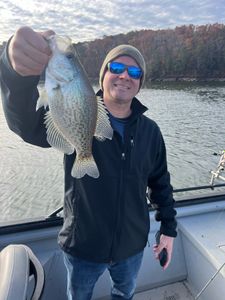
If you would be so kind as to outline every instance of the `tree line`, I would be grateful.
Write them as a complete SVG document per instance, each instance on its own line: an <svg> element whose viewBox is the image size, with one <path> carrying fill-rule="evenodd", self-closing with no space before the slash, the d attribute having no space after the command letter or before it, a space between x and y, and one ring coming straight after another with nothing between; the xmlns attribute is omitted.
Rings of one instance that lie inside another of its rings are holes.
<svg viewBox="0 0 225 300"><path fill-rule="evenodd" d="M190 25L185 25L174 28L176 29L148 30L132 31L126 34L120 34L112 36L105 36L101 39L96 39L92 41L79 43L74 44L79 57L92 83L97 83L98 81L100 67L106 55L111 49L120 44L129 44L138 48L145 58L147 70L146 78L146 82L157 80L216 80L225 78L225 24L209 24L200 26Z"/></svg>
<svg viewBox="0 0 225 300"><path fill-rule="evenodd" d="M221 24L196 26L192 25L176 27L175 29L155 30L147 30L133 31L126 34L120 34L112 36L107 36L102 39L97 39L91 42L79 43L75 44L78 53L81 61L89 76L92 81L97 82L100 68L103 61L107 53L114 47L120 44L129 44L138 48L145 58L147 69L146 81L163 80L196 80L221 79L225 78L225 25Z"/></svg>

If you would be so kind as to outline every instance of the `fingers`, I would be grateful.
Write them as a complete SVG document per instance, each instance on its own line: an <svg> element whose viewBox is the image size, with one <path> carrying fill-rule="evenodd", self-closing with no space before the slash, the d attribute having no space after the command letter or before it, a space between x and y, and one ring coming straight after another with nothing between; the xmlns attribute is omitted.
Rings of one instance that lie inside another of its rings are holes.
<svg viewBox="0 0 225 300"><path fill-rule="evenodd" d="M167 261L165 265L163 267L164 270L167 269L167 268L169 265L171 261L171 252L168 252L167 250L168 256Z"/></svg>
<svg viewBox="0 0 225 300"><path fill-rule="evenodd" d="M43 71L45 67L45 64L41 64L37 62L28 56L27 57L26 53L21 53L20 56L20 58L17 63L16 63L14 68L16 72L23 76L29 76L36 75L40 75Z"/></svg>
<svg viewBox="0 0 225 300"><path fill-rule="evenodd" d="M159 259L159 255L161 251L165 248L167 251L167 259L166 263L163 268L165 270L169 265L171 261L173 247L173 243L174 239L173 237L166 236L162 234L160 237L160 242L158 246L156 243L153 247L153 249L155 256L156 259Z"/></svg>
<svg viewBox="0 0 225 300"><path fill-rule="evenodd" d="M39 75L41 74L49 60L51 56L51 51L45 38L55 33L50 30L43 32L34 32L31 28L27 27L20 27L16 32L9 44L8 51L10 62L14 70L22 76Z"/></svg>
<svg viewBox="0 0 225 300"><path fill-rule="evenodd" d="M159 256L161 252L164 248L167 250L167 259L166 263L162 266L164 270L169 266L171 259L171 254L169 254L169 252L165 246L161 244L157 245L155 245L154 244L153 249L155 256L156 259L159 260Z"/></svg>

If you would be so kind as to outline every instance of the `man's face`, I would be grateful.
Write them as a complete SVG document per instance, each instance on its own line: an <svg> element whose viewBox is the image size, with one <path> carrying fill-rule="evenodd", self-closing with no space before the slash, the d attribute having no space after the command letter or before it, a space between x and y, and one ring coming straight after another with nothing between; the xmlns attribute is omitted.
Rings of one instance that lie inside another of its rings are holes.
<svg viewBox="0 0 225 300"><path fill-rule="evenodd" d="M123 73L119 74L114 74L107 70L104 77L103 82L103 97L105 102L112 101L122 104L123 103L130 103L135 95L138 93L140 84L140 79L134 79L129 76L126 69ZM123 63L128 66L135 66L139 67L135 60L132 58L128 56L121 56L112 61Z"/></svg>

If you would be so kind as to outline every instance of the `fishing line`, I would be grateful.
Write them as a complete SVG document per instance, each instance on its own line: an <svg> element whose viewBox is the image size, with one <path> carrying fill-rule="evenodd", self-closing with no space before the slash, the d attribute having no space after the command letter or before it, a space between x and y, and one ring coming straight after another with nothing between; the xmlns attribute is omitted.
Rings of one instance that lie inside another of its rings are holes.
<svg viewBox="0 0 225 300"><path fill-rule="evenodd" d="M225 265L225 261L213 275L205 285L196 296L194 299L197 300L203 293L213 281L223 268ZM213 227L208 231L208 237L214 231L215 227L218 227L218 225L221 221L222 215L223 217L225 210L225 206L223 209L222 207L219 213L218 217L217 217ZM220 160L218 167L219 166L221 162L221 157ZM219 247L219 245L216 245L216 247ZM202 238L204 237L203 235Z"/></svg>
<svg viewBox="0 0 225 300"><path fill-rule="evenodd" d="M207 288L213 281L223 268L225 265L225 261L213 275L205 285L195 297L194 299L196 300L199 299L199 298ZM221 218L223 215L225 211L225 208L224 208L220 211L219 215L216 220L214 227L212 227L208 234L208 237L213 230L214 230L216 225L218 225L221 220ZM217 245L216 247L218 247Z"/></svg>
<svg viewBox="0 0 225 300"><path fill-rule="evenodd" d="M206 289L211 283L219 273L225 265L225 261L222 265L210 279L202 289L196 296L194 299L196 300L199 299L199 298Z"/></svg>

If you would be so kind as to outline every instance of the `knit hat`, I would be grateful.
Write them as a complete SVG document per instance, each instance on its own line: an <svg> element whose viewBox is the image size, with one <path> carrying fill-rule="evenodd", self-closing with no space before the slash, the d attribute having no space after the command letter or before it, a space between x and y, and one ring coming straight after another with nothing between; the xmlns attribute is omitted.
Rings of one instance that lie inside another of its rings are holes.
<svg viewBox="0 0 225 300"><path fill-rule="evenodd" d="M134 59L142 70L143 72L143 74L140 80L140 85L139 90L143 84L145 79L146 69L146 65L144 59L142 55L138 49L130 45L120 45L114 48L107 54L100 70L99 81L100 86L103 91L103 85L102 87L104 76L107 70L107 64L112 61L116 58L120 56L129 56Z"/></svg>

